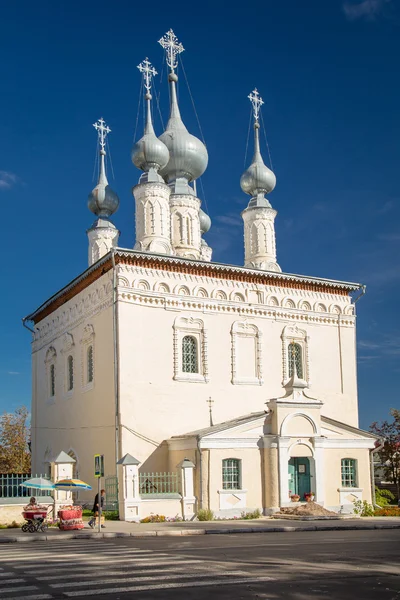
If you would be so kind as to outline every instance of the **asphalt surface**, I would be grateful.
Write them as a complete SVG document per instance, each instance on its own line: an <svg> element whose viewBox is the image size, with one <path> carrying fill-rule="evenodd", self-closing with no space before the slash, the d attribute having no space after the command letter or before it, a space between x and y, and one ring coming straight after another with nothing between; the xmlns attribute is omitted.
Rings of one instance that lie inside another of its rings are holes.
<svg viewBox="0 0 400 600"><path fill-rule="evenodd" d="M52 541L21 544L4 544L0 546L0 599L29 600L49 600L91 597L95 599L174 600L232 599L289 600L400 600L400 530L377 530L373 531L341 531L234 534L229 535L161 538L127 538Z"/></svg>

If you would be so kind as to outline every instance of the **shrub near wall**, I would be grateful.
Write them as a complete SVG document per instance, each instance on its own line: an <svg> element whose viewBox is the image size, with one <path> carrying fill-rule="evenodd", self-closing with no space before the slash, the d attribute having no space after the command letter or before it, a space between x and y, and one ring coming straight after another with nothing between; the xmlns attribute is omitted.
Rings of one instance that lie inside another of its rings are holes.
<svg viewBox="0 0 400 600"><path fill-rule="evenodd" d="M374 515L375 516L399 517L400 517L400 508L394 507L386 507L379 509L375 510Z"/></svg>

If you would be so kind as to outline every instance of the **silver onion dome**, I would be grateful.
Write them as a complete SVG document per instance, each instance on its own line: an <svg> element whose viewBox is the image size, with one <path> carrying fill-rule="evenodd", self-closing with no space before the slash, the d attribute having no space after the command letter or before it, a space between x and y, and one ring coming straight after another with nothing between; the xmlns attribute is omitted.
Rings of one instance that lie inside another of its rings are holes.
<svg viewBox="0 0 400 600"><path fill-rule="evenodd" d="M199 213L200 230L203 235L209 231L211 227L211 220L209 216L201 209L200 208Z"/></svg>
<svg viewBox="0 0 400 600"><path fill-rule="evenodd" d="M143 137L136 142L132 149L131 156L133 164L138 168L146 173L148 181L152 181L163 180L158 174L159 170L166 166L169 160L169 152L167 147L161 140L156 137L152 123L150 102L152 98L151 94L148 92L145 97L147 104L147 113L145 129Z"/></svg>
<svg viewBox="0 0 400 600"><path fill-rule="evenodd" d="M176 83L178 78L175 73L170 73L169 78L171 93L171 108L170 117L165 131L159 138L168 148L170 157L166 166L159 172L168 184L178 183L175 187L175 193L194 193L187 183L200 177L204 172L208 163L208 154L205 145L197 138L189 133L182 121L178 105L176 93ZM182 180L183 188L179 188L179 184L176 180Z"/></svg>
<svg viewBox="0 0 400 600"><path fill-rule="evenodd" d="M258 203L260 203L263 198L265 204L269 205L268 200L263 196L274 190L276 183L276 178L274 173L265 165L260 152L259 137L259 124L256 120L254 124L255 138L255 149L252 162L248 168L243 174L240 180L240 184L243 191L254 198L258 198Z"/></svg>
<svg viewBox="0 0 400 600"><path fill-rule="evenodd" d="M88 207L93 213L99 217L103 217L107 218L117 211L119 204L119 199L116 193L109 186L105 172L105 152L102 148L100 151L100 171L98 184L96 186L88 196Z"/></svg>

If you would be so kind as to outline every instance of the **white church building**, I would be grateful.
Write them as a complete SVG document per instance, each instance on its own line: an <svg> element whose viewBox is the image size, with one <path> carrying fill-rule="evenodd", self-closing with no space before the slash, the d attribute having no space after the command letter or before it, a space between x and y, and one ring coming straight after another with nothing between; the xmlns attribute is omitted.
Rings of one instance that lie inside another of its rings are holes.
<svg viewBox="0 0 400 600"><path fill-rule="evenodd" d="M152 122L152 78L156 73L147 59L138 65L143 77L147 115L144 135L132 148L132 163L143 172L133 189L136 211L136 242L133 250L118 247L119 232L110 219L120 203L106 178L106 136L110 131L102 119L95 124L99 138L100 166L99 182L89 197L89 208L97 217L89 231L89 267L23 320L32 330L32 472L43 473L62 451L73 457L75 475L95 486L93 455L104 454L107 477L118 478L120 517L134 521L153 512L192 518L200 508L209 508L219 515L232 515L258 508L268 515L291 502L291 496L314 493L316 502L332 510L351 511L355 499L371 500L370 460L376 437L358 428L355 305L364 288L359 284L282 272L276 253L274 222L277 213L268 199L276 184L275 174L265 165L260 151L259 120L262 101L256 89L250 95L254 117L254 156L240 180L241 189L251 198L242 213L244 225L244 267L212 262L212 250L203 238L212 222L202 209L195 183L207 167L208 157L205 145L185 129L177 99L177 64L183 48L171 30L161 40L169 67L170 115L165 131L157 139Z"/></svg>

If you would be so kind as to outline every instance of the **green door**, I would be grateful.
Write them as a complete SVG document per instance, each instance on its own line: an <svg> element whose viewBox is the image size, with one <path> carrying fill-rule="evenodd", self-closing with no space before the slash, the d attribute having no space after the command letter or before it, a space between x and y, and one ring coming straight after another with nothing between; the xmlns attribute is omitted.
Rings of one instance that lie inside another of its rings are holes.
<svg viewBox="0 0 400 600"><path fill-rule="evenodd" d="M289 489L292 494L298 494L300 497L300 501L305 501L304 494L311 491L310 474L310 463L309 458L306 457L290 458L288 465Z"/></svg>

